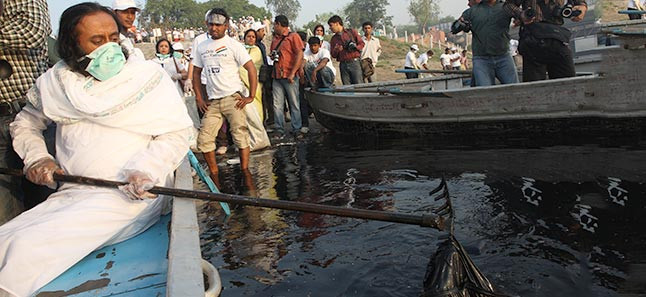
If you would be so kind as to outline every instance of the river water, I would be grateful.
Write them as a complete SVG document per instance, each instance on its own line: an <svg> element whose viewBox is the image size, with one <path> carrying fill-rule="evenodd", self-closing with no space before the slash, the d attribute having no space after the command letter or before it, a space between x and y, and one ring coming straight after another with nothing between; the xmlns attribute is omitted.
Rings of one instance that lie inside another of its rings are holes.
<svg viewBox="0 0 646 297"><path fill-rule="evenodd" d="M242 175L237 165L220 164L222 192L357 208L423 214L441 205L429 198L429 191L438 185L442 177L446 178L456 214L455 229L457 239L463 244L478 267L494 284L512 296L618 296L623 293L646 294L646 233L641 226L646 226L646 144L627 141L625 146L607 139L594 144L556 145L522 141L518 144L439 144L431 139L418 138L388 139L339 135L315 131L302 141L287 143L252 155L250 176ZM317 215L288 211L235 206L232 216L225 218L217 203L206 203L200 207L202 255L218 268L223 284L222 296L420 296L427 266L444 232L415 226Z"/></svg>

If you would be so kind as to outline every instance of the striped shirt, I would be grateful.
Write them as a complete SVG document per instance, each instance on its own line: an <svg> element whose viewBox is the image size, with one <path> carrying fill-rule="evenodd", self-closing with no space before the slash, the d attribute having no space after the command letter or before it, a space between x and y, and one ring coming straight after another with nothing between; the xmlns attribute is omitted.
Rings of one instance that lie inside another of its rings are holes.
<svg viewBox="0 0 646 297"><path fill-rule="evenodd" d="M15 100L22 99L35 82L36 78L46 71L48 67L47 39L51 32L50 19L46 0L4 0L4 10L0 16L0 60L6 60L11 65L13 73L10 77L0 80L0 102L10 102Z"/></svg>

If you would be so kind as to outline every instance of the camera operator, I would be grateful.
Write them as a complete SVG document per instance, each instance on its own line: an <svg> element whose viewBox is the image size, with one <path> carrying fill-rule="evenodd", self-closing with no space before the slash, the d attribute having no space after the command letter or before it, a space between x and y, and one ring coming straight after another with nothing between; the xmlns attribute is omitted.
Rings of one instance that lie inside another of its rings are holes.
<svg viewBox="0 0 646 297"><path fill-rule="evenodd" d="M337 14L328 20L331 31L335 33L330 42L331 46L331 56L340 62L340 69L342 81L344 85L353 84L358 84L363 82L363 74L360 63L361 52L365 45L364 41L359 36L356 30L352 29L344 29L342 20Z"/></svg>
<svg viewBox="0 0 646 297"><path fill-rule="evenodd" d="M455 34L461 31L467 32L471 30L474 36L473 43L473 76L476 86L485 86L494 85L496 77L502 84L517 83L518 79L514 62L509 52L509 39L510 41L509 28L511 19L511 15L503 9L503 2L499 0L484 0L479 3L472 6L463 12L462 16L456 21L452 27L452 33Z"/></svg>
<svg viewBox="0 0 646 297"><path fill-rule="evenodd" d="M523 80L527 82L547 79L546 72L550 79L569 77L575 76L575 71L572 52L569 46L570 36L570 31L562 26L566 17L575 22L581 21L584 17L587 10L586 0L507 0L504 6L505 10L521 23L519 46L518 51L523 57Z"/></svg>

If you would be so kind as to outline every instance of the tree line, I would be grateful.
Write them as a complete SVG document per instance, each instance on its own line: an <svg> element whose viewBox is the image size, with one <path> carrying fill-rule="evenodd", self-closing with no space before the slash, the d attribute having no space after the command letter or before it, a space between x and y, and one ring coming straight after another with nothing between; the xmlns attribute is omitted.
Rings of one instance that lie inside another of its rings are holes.
<svg viewBox="0 0 646 297"><path fill-rule="evenodd" d="M256 6L247 0L211 0L204 2L198 2L194 0L147 0L140 16L139 23L145 27L181 28L194 27L202 27L205 12L214 7L224 7L233 18L245 16L251 16L261 20L265 17L271 18L272 15L285 15L292 21L296 19L301 9L301 3L297 0L265 0L266 8ZM377 27L385 26L392 27L392 16L388 12L389 0L353 0L339 11L317 14L314 19L304 25L304 29L311 29L317 24L326 24L328 19L333 15L340 15L345 21L347 26L359 28L363 22L370 21ZM419 32L425 31L423 29L448 18L440 18L439 0L408 0L408 11L415 23Z"/></svg>

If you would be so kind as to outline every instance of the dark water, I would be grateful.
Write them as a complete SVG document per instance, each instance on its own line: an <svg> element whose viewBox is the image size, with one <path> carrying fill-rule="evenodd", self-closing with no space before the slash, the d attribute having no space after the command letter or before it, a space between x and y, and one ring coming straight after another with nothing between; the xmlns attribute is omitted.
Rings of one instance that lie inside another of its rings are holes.
<svg viewBox="0 0 646 297"><path fill-rule="evenodd" d="M444 175L447 180L456 213L456 237L466 248L477 265L492 282L509 294L521 296L619 296L623 293L646 294L646 197L646 145L619 146L615 143L558 146L522 143L519 147L499 145L471 146L438 145L434 140L415 138L397 140L349 137L323 133L309 136L305 141L281 146L252 155L251 178L242 176L237 165L220 165L223 192L358 208L422 214L439 205L427 196ZM427 265L439 242L440 231L420 227L248 207L235 207L232 217L224 219L218 204L205 204L201 212L203 256L219 269L224 288L222 296L417 296L421 293Z"/></svg>

